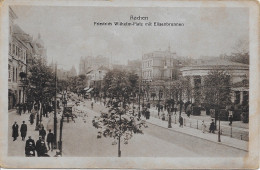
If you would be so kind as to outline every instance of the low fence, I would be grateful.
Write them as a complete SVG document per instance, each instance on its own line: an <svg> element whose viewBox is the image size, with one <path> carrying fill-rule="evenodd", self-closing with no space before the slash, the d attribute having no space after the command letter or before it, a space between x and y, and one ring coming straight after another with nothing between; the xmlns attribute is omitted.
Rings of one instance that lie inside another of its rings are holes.
<svg viewBox="0 0 260 170"><path fill-rule="evenodd" d="M226 136L246 141L249 141L249 133L248 131L241 128L231 127L233 126L220 125L220 127L221 135ZM200 130L202 134L202 120L199 120L188 118L183 117L183 126ZM152 117L160 119L162 121L168 121L168 114L165 114L165 120L162 120L162 112L160 112L160 117L158 116L158 112L154 111L150 111L150 114ZM171 118L171 122L175 124L179 124L179 115L177 112L176 116L174 113ZM206 133L209 133L210 122L205 122L206 127L205 130ZM218 132L218 120L215 133L217 134Z"/></svg>

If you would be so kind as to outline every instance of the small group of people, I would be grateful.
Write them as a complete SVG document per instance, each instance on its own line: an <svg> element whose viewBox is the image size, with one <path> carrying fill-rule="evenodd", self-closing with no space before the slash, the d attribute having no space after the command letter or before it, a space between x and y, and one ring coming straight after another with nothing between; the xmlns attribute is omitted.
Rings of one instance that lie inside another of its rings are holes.
<svg viewBox="0 0 260 170"><path fill-rule="evenodd" d="M17 122L14 122L13 126L12 127L12 133L13 141L17 140L17 138L19 135L19 124L18 126ZM20 128L20 133L23 141L24 141L27 133L27 124L26 126L25 122L24 120Z"/></svg>
<svg viewBox="0 0 260 170"><path fill-rule="evenodd" d="M43 156L48 156L47 153L47 151L49 150L53 151L53 147L55 140L54 134L53 134L50 129L49 132L47 136L48 149L48 150L46 146L45 141L46 132L41 122L39 128L39 140L37 140L36 145L33 139L29 135L27 142L26 140L25 149L25 154L28 158L29 157L35 156L35 152L36 150L37 154L38 157ZM13 141L16 141L18 136L19 136L19 126L16 121L15 121L13 125L12 126L12 133ZM25 123L25 121L22 122L20 129L20 134L23 142L25 140L27 133L27 126Z"/></svg>
<svg viewBox="0 0 260 170"><path fill-rule="evenodd" d="M47 136L47 139L48 149L47 149L45 141L45 135L42 136L42 134L40 135L38 140L37 141L35 145L35 143L31 136L27 137L30 138L26 141L25 150L25 156L28 157L34 157L35 155L35 150L36 152L38 157L46 157L50 156L46 153L50 150L53 151L54 138L54 134L53 134L50 129L49 132Z"/></svg>
<svg viewBox="0 0 260 170"><path fill-rule="evenodd" d="M25 156L28 157L35 157L35 150L36 152L38 157L47 157L50 156L46 153L48 152L45 142L40 135L39 140L37 140L36 145L33 139L32 140L30 135L28 138L30 138L26 141L25 150Z"/></svg>

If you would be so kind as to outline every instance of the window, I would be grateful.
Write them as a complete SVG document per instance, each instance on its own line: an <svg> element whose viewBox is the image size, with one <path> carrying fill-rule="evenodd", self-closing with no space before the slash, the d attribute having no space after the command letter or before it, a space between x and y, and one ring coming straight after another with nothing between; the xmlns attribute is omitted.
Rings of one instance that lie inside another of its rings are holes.
<svg viewBox="0 0 260 170"><path fill-rule="evenodd" d="M10 42L9 45L9 54L11 54L11 47L12 47Z"/></svg>
<svg viewBox="0 0 260 170"><path fill-rule="evenodd" d="M17 67L16 69L16 83L17 81Z"/></svg>
<svg viewBox="0 0 260 170"><path fill-rule="evenodd" d="M13 77L13 81L14 83L15 73L15 68L13 66L13 75L12 73Z"/></svg>
<svg viewBox="0 0 260 170"><path fill-rule="evenodd" d="M16 50L16 48L15 44L11 45L13 46L12 51L13 56L14 55Z"/></svg>
<svg viewBox="0 0 260 170"><path fill-rule="evenodd" d="M235 104L239 104L240 102L240 91L235 91L235 97L236 95L235 100Z"/></svg>

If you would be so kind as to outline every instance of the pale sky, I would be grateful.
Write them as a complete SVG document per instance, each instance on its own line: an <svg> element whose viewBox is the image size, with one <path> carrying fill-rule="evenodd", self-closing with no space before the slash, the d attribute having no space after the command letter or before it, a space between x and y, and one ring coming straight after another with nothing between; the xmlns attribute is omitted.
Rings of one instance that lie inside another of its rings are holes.
<svg viewBox="0 0 260 170"><path fill-rule="evenodd" d="M136 59L141 59L143 53L160 50L166 50L170 44L171 50L175 52L180 56L187 56L196 58L202 56L217 56L224 53L228 54L233 51L233 48L239 40L243 40L248 41L249 32L248 13L248 9L244 8L145 8L141 8L91 7L59 7L55 6L51 7L37 6L11 6L18 17L15 22L27 33L36 38L39 32L47 50L48 63L52 60L57 61L60 66L68 70L74 65L78 72L78 67L81 56L94 56L101 55L109 57L112 55L114 59L124 64L129 60ZM139 16L144 16L149 18L147 22L177 22L184 23L183 27L155 27L111 26L94 26L93 22L112 22L117 21L130 22L130 15Z"/></svg>

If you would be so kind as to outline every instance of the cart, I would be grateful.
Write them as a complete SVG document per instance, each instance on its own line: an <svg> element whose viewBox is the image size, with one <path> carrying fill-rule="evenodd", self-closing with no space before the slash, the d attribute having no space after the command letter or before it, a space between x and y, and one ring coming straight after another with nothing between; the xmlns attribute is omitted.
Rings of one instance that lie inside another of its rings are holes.
<svg viewBox="0 0 260 170"><path fill-rule="evenodd" d="M72 110L73 106L65 106L64 109L63 116L67 118L67 122L69 123L69 119L71 118L73 122L74 120L74 124L75 122L74 118L78 118L77 117L74 113L73 115L73 108Z"/></svg>

